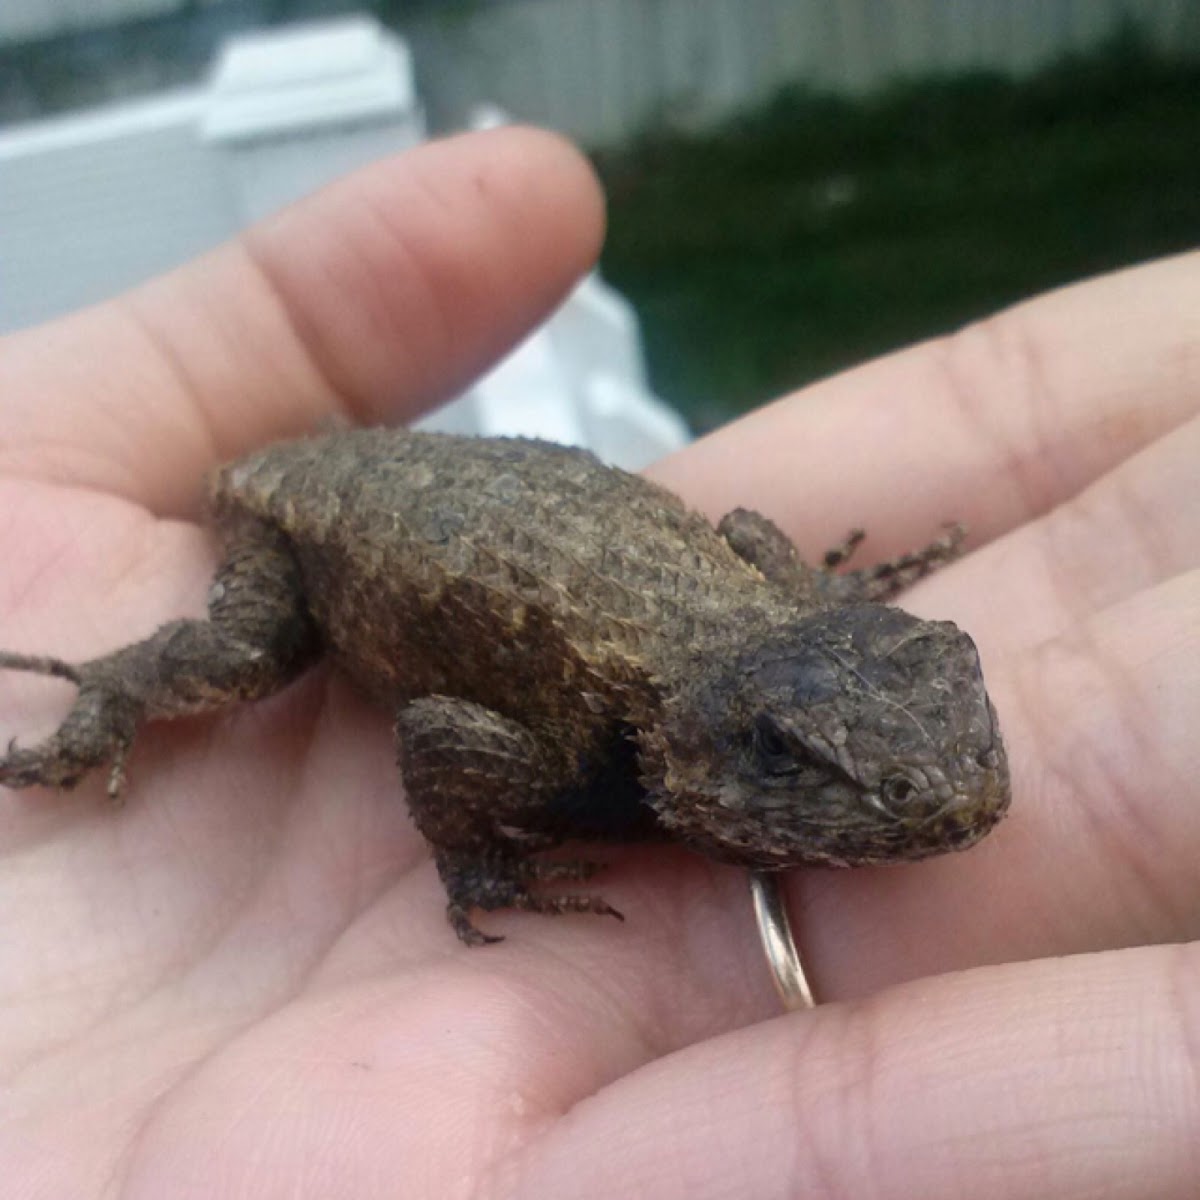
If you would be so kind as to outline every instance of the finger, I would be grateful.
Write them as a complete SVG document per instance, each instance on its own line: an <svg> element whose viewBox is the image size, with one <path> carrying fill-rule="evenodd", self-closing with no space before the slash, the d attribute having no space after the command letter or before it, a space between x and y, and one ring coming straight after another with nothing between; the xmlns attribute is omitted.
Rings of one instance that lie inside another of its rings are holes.
<svg viewBox="0 0 1200 1200"><path fill-rule="evenodd" d="M653 474L717 517L739 505L756 508L779 521L807 554L817 555L853 525L868 528L867 557L885 557L924 541L947 519L967 522L975 542L987 541L1054 506L1195 412L1200 398L1200 370L1195 313L1200 311L1200 254L1191 254L1102 278L1033 300L944 339L917 346L801 391L728 427L657 466Z"/></svg>
<svg viewBox="0 0 1200 1200"><path fill-rule="evenodd" d="M1101 610L1200 565L1200 477L1200 420L1194 419L1130 457L1064 504L955 564L955 571L936 574L905 595L904 605L916 612L952 618L974 633L992 661L1046 641Z"/></svg>
<svg viewBox="0 0 1200 1200"><path fill-rule="evenodd" d="M207 467L273 437L306 430L335 413L368 422L411 415L457 389L542 317L595 257L602 220L596 184L584 160L556 137L527 130L506 130L438 142L366 169L261 224L230 245L119 300L8 339L0 347L0 393L6 398L0 464L6 471L114 492L168 514L192 510Z"/></svg>
<svg viewBox="0 0 1200 1200"><path fill-rule="evenodd" d="M504 1163L505 1194L516 1197L653 1195L663 1198L870 1196L875 1200L972 1196L978 1200L1033 1200L1104 1195L1108 1200L1191 1200L1200 1180L1196 1130L1200 1125L1200 1003L1200 951L1192 945L1022 965L924 981L857 1006L837 1006L739 1031L653 1063L579 1103L523 1154Z"/></svg>

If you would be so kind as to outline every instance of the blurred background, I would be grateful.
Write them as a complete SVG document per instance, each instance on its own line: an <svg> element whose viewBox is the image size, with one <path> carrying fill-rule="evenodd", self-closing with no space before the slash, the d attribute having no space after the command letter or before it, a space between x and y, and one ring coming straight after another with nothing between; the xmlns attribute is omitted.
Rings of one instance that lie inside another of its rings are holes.
<svg viewBox="0 0 1200 1200"><path fill-rule="evenodd" d="M1186 0L380 0L4 0L0 8L0 328L16 328L108 294L210 246L238 226L360 161L454 129L512 118L563 130L591 152L610 193L610 236L601 267L606 284L557 333L559 353L624 358L590 399L602 409L621 404L620 387L662 398L698 431L814 378L914 340L938 334L1038 290L1200 243L1200 2ZM650 422L665 447L677 434L661 410ZM594 317L606 332L580 337ZM545 353L524 370L545 370Z"/></svg>

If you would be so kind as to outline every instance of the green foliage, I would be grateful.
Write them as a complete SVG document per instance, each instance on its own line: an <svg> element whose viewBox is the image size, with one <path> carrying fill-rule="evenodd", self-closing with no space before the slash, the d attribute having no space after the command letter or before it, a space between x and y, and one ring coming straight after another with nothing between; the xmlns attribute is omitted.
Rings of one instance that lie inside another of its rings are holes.
<svg viewBox="0 0 1200 1200"><path fill-rule="evenodd" d="M602 266L607 278L634 301L642 317L652 375L658 390L702 427L861 359L956 326L1047 287L1200 243L1200 66L1161 62L1129 41L1087 59L1071 60L1020 83L993 74L908 83L860 101L790 89L766 106L704 136L654 138L597 162L610 193L610 235Z"/></svg>

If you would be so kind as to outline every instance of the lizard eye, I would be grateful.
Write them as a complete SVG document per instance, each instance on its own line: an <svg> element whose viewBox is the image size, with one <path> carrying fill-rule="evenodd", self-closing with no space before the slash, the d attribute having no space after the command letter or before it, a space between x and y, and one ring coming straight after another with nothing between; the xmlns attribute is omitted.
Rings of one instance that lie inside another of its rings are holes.
<svg viewBox="0 0 1200 1200"><path fill-rule="evenodd" d="M773 719L764 714L757 718L754 728L754 742L756 750L764 756L769 758L786 754L787 748L787 742L785 736Z"/></svg>
<svg viewBox="0 0 1200 1200"><path fill-rule="evenodd" d="M792 792L819 787L831 778L831 767L808 749L799 738L777 724L773 718L764 713L756 719L750 739L754 773L758 782L767 787L774 785Z"/></svg>
<svg viewBox="0 0 1200 1200"><path fill-rule="evenodd" d="M753 734L754 750L760 766L768 775L787 775L800 769L801 765L792 751L790 740L773 719L764 714L759 716L755 723Z"/></svg>

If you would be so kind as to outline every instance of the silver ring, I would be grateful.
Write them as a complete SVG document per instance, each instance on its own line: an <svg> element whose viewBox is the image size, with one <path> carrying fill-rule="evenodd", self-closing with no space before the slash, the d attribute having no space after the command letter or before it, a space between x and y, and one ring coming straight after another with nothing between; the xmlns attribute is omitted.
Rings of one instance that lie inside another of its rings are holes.
<svg viewBox="0 0 1200 1200"><path fill-rule="evenodd" d="M806 977L789 921L780 883L780 872L750 871L751 894L757 925L776 989L785 1008L790 1011L811 1009L817 1005L812 989Z"/></svg>

